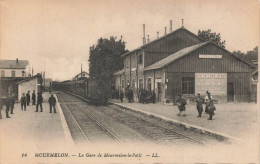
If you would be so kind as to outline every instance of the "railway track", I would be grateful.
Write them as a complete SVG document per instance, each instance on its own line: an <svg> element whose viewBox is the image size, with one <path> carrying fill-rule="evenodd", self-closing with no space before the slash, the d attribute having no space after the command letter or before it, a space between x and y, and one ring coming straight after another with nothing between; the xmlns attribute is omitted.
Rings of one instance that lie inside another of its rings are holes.
<svg viewBox="0 0 260 164"><path fill-rule="evenodd" d="M181 133L180 131L182 131L185 129L180 129L180 127L174 125L170 125L171 128L160 125L159 121L153 121L157 119L156 118L152 118L148 116L146 116L142 114L131 112L133 111L119 109L114 106L109 106L110 109L108 113L107 110L102 109L106 113L112 115L116 114L117 116L118 121L125 124L130 127L142 132L144 132L147 136L151 137L159 143L164 143L162 142L170 143L175 142L175 141L180 143L190 141L188 142L192 142L200 144L204 144L204 142L203 142L198 139L191 137L190 135L194 135L194 133L190 131L189 135Z"/></svg>
<svg viewBox="0 0 260 164"><path fill-rule="evenodd" d="M124 110L121 108L113 105L103 106L98 107L89 105L85 102L74 96L67 94L63 93L58 96L67 106L68 110L70 111L73 116L75 121L79 120L78 125L81 129L80 131L84 132L87 139L91 138L89 142L92 142L92 140L98 140L102 138L94 138L98 133L92 136L93 138L87 136L86 134L92 133L95 128L105 131L108 136L109 133L110 139L113 138L113 140L119 142L123 142L122 138L125 136L115 135L120 132L118 128L117 131L111 130L112 126L115 126L119 124L128 127L129 129L138 133L148 140L156 143L171 144L176 144L191 143L198 144L202 145L208 141L212 141L216 142L215 138L197 132L186 130L182 127L172 124L166 121L139 113L128 110ZM92 120L97 125L93 126L87 126L81 124L88 120ZM87 119L82 122L82 118ZM104 118L109 118L109 120ZM100 130L96 131L99 132Z"/></svg>
<svg viewBox="0 0 260 164"><path fill-rule="evenodd" d="M62 102L61 106L66 108L67 112L65 112L66 118L71 118L68 120L72 121L75 126L71 129L75 128L78 129L75 133L75 129L74 130L73 135L73 139L79 141L77 140L82 141L82 139L79 140L78 138L84 138L84 139L87 143L92 142L99 141L101 138L103 141L107 141L112 142L110 141L118 142L122 142L121 140L110 131L95 118L89 113L81 108L81 106L76 103L81 101L76 101L74 100L70 97L65 94L58 94L58 99ZM78 135L80 136L82 137L78 137Z"/></svg>

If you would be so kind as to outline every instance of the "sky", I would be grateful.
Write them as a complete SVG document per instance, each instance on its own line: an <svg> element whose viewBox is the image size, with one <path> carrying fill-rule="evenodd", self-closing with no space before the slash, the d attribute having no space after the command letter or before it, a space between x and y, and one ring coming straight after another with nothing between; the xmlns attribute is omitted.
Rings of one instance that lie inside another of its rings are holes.
<svg viewBox="0 0 260 164"><path fill-rule="evenodd" d="M146 24L146 35L150 35L150 40L156 39L158 30L161 37L164 33L164 27L169 28L169 21L173 19L173 30L177 29L181 27L181 19L184 19L184 27L195 34L200 30L212 29L214 31L221 34L222 40L226 40L226 49L230 51L239 50L243 52L251 50L259 44L259 2L256 0L141 0L40 0L0 0L0 58L14 60L17 58L23 60L28 60L35 73L45 71L46 77L50 77L54 80L65 80L70 79L80 72L82 62L84 72L88 72L88 67L89 47L96 43L100 37L107 38L115 35L118 39L122 35L128 50L134 49L142 45L143 32L142 25Z"/></svg>

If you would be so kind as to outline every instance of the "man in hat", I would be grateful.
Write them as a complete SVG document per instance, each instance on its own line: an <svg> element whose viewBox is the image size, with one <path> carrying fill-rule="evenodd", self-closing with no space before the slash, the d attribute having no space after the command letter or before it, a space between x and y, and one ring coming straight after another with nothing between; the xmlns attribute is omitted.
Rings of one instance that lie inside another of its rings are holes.
<svg viewBox="0 0 260 164"><path fill-rule="evenodd" d="M178 105L179 111L178 117L179 116L183 113L183 116L187 116L185 114L186 106L185 106L187 103L185 99L183 99L181 94L179 95L179 99L176 101Z"/></svg>
<svg viewBox="0 0 260 164"><path fill-rule="evenodd" d="M199 113L198 117L202 117L201 116L203 109L203 105L202 104L204 103L204 99L202 97L201 99L200 93L198 93L196 99L197 107L198 115Z"/></svg>
<svg viewBox="0 0 260 164"><path fill-rule="evenodd" d="M10 114L15 114L13 113L15 101L15 94L12 93L10 99L10 107L11 109Z"/></svg>
<svg viewBox="0 0 260 164"><path fill-rule="evenodd" d="M21 110L24 111L22 110L26 111L26 99L25 94L24 92L20 100L21 104Z"/></svg>
<svg viewBox="0 0 260 164"><path fill-rule="evenodd" d="M30 91L28 91L26 95L27 102L27 106L29 106L30 100Z"/></svg>
<svg viewBox="0 0 260 164"><path fill-rule="evenodd" d="M56 100L54 96L53 97L53 93L52 92L51 97L50 96L48 101L50 106L50 113L52 113L52 106L54 109L54 113L56 113L56 107L55 109L56 101Z"/></svg>
<svg viewBox="0 0 260 164"><path fill-rule="evenodd" d="M2 119L2 116L1 111L3 107L5 104L5 100L6 98L5 97L1 97L0 102L0 119Z"/></svg>
<svg viewBox="0 0 260 164"><path fill-rule="evenodd" d="M206 105L205 109L205 113L208 113L209 99L212 99L213 101L213 98L210 93L209 91L206 91L205 103Z"/></svg>
<svg viewBox="0 0 260 164"><path fill-rule="evenodd" d="M41 93L39 91L37 94L37 100L36 111L34 112L38 112L38 106L40 106L41 110L40 112L43 112L42 106L43 98Z"/></svg>
<svg viewBox="0 0 260 164"><path fill-rule="evenodd" d="M208 120L212 120L212 116L214 115L214 112L216 109L213 102L213 98L212 100L210 96L209 98L208 105L208 112L209 116Z"/></svg>
<svg viewBox="0 0 260 164"><path fill-rule="evenodd" d="M120 92L120 98L121 104L123 102L124 94L122 90Z"/></svg>
<svg viewBox="0 0 260 164"><path fill-rule="evenodd" d="M36 97L35 90L33 90L32 97L32 105L37 105L35 103Z"/></svg>
<svg viewBox="0 0 260 164"><path fill-rule="evenodd" d="M6 118L12 118L10 117L9 116L9 112L11 104L11 96L9 93L8 96L7 95L5 106L6 104Z"/></svg>

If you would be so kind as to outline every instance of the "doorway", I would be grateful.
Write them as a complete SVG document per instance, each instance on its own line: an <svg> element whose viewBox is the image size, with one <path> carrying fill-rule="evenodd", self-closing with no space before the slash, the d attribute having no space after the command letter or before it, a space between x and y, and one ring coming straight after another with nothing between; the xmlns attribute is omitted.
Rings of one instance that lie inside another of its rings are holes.
<svg viewBox="0 0 260 164"><path fill-rule="evenodd" d="M233 82L228 82L227 85L227 101L230 102L234 102L234 89Z"/></svg>

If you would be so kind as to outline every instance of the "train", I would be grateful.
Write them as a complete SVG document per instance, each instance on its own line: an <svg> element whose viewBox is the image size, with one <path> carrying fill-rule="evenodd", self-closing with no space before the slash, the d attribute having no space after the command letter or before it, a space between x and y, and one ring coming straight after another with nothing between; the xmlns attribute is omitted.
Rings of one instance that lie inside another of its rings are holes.
<svg viewBox="0 0 260 164"><path fill-rule="evenodd" d="M67 80L62 82L58 82L56 81L52 82L52 89L55 91L64 91L72 93L88 99L91 104L98 105L105 105L108 101L109 95L108 97L106 93L104 93L108 91L104 88L104 84L102 84L102 81L87 79L89 78L82 78L78 80Z"/></svg>

